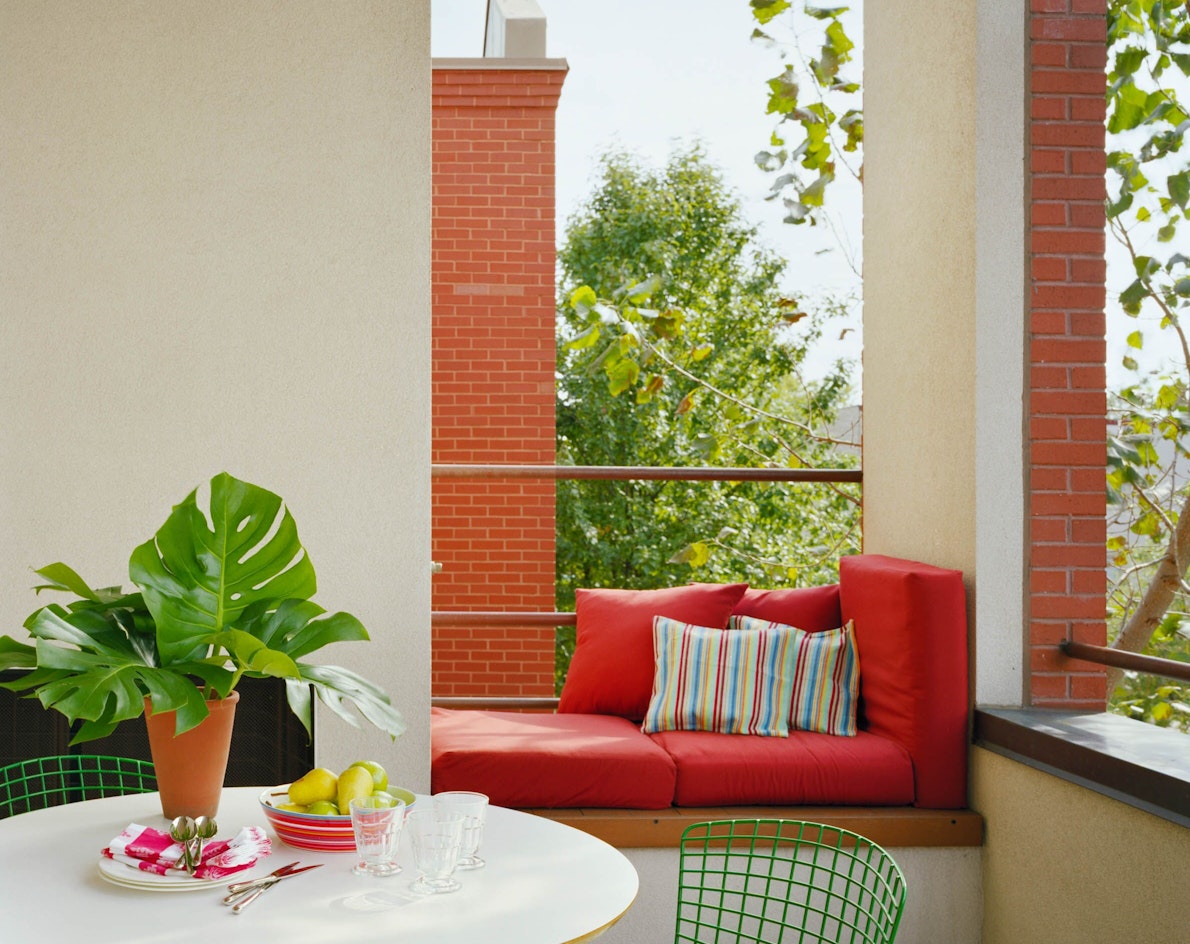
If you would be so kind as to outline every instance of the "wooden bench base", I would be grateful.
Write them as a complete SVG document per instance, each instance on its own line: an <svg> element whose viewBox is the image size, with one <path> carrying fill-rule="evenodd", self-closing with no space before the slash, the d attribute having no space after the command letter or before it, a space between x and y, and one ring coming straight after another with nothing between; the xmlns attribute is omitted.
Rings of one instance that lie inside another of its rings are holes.
<svg viewBox="0 0 1190 944"><path fill-rule="evenodd" d="M983 818L972 810L931 810L906 807L757 807L673 808L662 810L593 809L531 809L526 811L582 830L618 848L676 848L684 829L692 823L728 819L762 818L795 819L826 823L856 832L885 847L979 847L983 841Z"/></svg>

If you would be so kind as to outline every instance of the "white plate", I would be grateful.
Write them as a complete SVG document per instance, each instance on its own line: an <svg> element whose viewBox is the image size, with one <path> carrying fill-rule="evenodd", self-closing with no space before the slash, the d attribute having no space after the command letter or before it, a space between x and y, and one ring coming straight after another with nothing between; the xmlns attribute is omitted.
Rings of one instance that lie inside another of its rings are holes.
<svg viewBox="0 0 1190 944"><path fill-rule="evenodd" d="M233 875L215 879L206 879L193 877L186 875L161 875L136 869L103 856L97 864L102 878L116 885L139 890L156 891L189 891L214 888L227 883L243 880L254 870L246 869Z"/></svg>

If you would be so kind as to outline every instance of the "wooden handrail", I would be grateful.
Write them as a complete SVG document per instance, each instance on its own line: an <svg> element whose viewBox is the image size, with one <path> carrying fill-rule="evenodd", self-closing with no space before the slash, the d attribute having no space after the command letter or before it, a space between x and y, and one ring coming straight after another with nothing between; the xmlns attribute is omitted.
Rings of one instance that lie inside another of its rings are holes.
<svg viewBox="0 0 1190 944"><path fill-rule="evenodd" d="M1100 646L1072 641L1067 641L1060 644L1060 648L1067 657L1128 670L1186 681L1190 681L1190 663L1135 653L1104 646Z"/></svg>
<svg viewBox="0 0 1190 944"><path fill-rule="evenodd" d="M551 627L576 625L576 614L572 612L441 611L432 611L430 624L456 627L545 626Z"/></svg>
<svg viewBox="0 0 1190 944"><path fill-rule="evenodd" d="M432 707L459 709L533 710L555 711L559 703L559 697L466 696L436 696L431 699Z"/></svg>
<svg viewBox="0 0 1190 944"><path fill-rule="evenodd" d="M786 468L589 466L467 464L431 464L432 478L480 478L578 480L641 480L825 482L862 483L862 469L794 469Z"/></svg>

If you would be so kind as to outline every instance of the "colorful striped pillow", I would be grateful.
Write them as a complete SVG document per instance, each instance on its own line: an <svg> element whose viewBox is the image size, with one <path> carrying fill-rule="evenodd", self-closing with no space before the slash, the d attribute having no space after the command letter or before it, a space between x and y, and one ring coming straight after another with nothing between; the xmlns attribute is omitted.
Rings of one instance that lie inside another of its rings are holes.
<svg viewBox="0 0 1190 944"><path fill-rule="evenodd" d="M792 728L844 736L854 736L857 732L857 711L859 692L859 656L851 621L839 629L811 633L782 624L746 617L731 617L730 630L761 631L777 628L792 630L795 640L795 669L790 723Z"/></svg>
<svg viewBox="0 0 1190 944"><path fill-rule="evenodd" d="M794 629L777 625L756 630L725 630L692 625L657 615L653 621L655 664L653 691L642 727L645 733L673 730L694 730L787 737L794 676Z"/></svg>

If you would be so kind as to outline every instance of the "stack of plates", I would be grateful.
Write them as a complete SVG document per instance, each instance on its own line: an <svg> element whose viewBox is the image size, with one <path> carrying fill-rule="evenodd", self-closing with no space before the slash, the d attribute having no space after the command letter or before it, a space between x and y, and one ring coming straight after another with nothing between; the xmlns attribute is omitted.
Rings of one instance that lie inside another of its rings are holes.
<svg viewBox="0 0 1190 944"><path fill-rule="evenodd" d="M177 875L161 875L136 869L103 856L99 861L98 866L101 877L111 883L123 887L146 891L167 892L188 891L215 888L226 882L240 880L239 875L233 878L207 879L193 877L185 874Z"/></svg>

